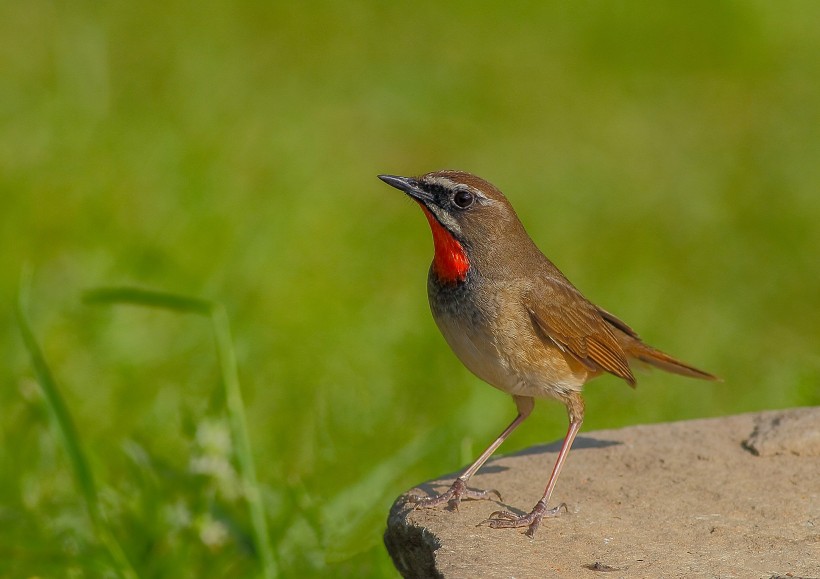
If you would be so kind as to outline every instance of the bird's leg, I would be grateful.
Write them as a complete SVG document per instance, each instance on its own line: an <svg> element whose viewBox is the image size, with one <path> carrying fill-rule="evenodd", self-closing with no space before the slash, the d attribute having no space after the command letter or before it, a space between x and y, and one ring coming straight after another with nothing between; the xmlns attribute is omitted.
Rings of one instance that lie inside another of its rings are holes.
<svg viewBox="0 0 820 579"><path fill-rule="evenodd" d="M509 528L528 527L527 536L532 537L539 527L541 520L545 517L553 517L558 515L562 507L566 510L566 503L549 509L547 506L561 470L575 438L583 422L584 410L583 400L578 393L574 393L566 399L569 421L569 427L551 474L543 496L536 504L530 513L520 516L507 510L493 512L484 523L493 528Z"/></svg>
<svg viewBox="0 0 820 579"><path fill-rule="evenodd" d="M456 479L448 490L436 496L425 498L411 497L411 501L415 503L415 508L428 508L447 503L450 509L456 510L462 498L466 499L481 500L490 499L494 495L501 499L500 494L495 490L488 491L468 489L466 485L470 478L475 474L506 439L530 414L534 406L534 399L526 397L513 396L518 410L517 416L510 424L476 460Z"/></svg>

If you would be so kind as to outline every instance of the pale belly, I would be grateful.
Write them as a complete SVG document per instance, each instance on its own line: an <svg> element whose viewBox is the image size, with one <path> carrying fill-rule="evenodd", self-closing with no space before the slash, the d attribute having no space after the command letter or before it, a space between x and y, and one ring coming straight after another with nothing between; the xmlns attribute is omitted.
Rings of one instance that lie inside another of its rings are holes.
<svg viewBox="0 0 820 579"><path fill-rule="evenodd" d="M445 340L463 364L475 375L494 387L512 395L540 398L561 398L571 392L579 392L589 376L586 372L574 372L569 369L563 355L556 349L544 345L532 330L531 322L523 309L519 312L501 307L490 298L483 303L476 304L464 299L455 302L440 293L430 293L430 303L433 316ZM441 289L433 285L432 290Z"/></svg>

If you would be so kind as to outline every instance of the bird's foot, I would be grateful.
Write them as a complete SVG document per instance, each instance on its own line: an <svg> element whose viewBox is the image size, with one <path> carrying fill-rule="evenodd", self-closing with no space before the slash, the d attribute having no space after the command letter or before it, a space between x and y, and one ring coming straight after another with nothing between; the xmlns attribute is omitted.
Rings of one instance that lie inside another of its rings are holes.
<svg viewBox="0 0 820 579"><path fill-rule="evenodd" d="M462 499L479 500L488 500L496 497L501 500L501 494L496 490L480 490L468 489L465 482L461 478L457 478L448 490L436 496L423 498L424 497L411 496L409 501L414 503L414 509L429 508L438 506L442 504L447 503L449 510L457 510Z"/></svg>
<svg viewBox="0 0 820 579"><path fill-rule="evenodd" d="M502 528L512 528L529 527L525 534L532 539L543 518L555 517L559 515L562 508L566 511L569 511L565 502L551 509L547 509L545 502L539 501L535 506L531 512L525 515L517 515L509 511L503 510L494 512L484 521L480 525L486 524L490 527L495 529Z"/></svg>

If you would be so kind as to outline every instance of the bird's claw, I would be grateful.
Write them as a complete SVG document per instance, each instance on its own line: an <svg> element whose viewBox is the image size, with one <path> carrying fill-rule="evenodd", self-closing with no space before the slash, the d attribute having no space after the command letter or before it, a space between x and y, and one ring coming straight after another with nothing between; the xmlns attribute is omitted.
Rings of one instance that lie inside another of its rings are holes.
<svg viewBox="0 0 820 579"><path fill-rule="evenodd" d="M532 538L537 530L543 518L555 517L559 515L562 508L566 511L569 511L565 502L551 509L547 509L546 505L539 501L530 513L523 515L518 515L512 512L505 510L501 510L491 513L489 517L478 525L486 525L494 529L505 528L513 528L528 527L526 535Z"/></svg>
<svg viewBox="0 0 820 579"><path fill-rule="evenodd" d="M435 507L447 503L449 509L456 511L462 499L473 500L492 500L494 494L499 501L503 500L499 492L495 489L483 490L468 489L465 482L461 479L456 479L448 490L436 496L428 497L420 497L411 495L408 500L414 504L413 510Z"/></svg>

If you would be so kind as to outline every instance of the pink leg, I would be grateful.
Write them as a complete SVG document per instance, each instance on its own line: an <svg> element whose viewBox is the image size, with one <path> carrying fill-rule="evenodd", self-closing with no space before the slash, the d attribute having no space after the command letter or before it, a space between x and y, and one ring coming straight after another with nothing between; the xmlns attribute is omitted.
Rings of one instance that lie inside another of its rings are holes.
<svg viewBox="0 0 820 579"><path fill-rule="evenodd" d="M412 497L416 505L415 508L424 508L433 507L447 502L451 509L456 509L462 498L479 500L489 499L493 493L500 499L499 491L482 491L467 489L466 484L469 480L481 467L507 438L530 414L534 406L534 399L525 397L513 396L519 413L512 422L474 462L457 478L449 489L437 496L426 498L420 498Z"/></svg>
<svg viewBox="0 0 820 579"><path fill-rule="evenodd" d="M557 516L562 507L567 508L565 503L551 509L546 508L558 479L560 472L576 436L583 422L584 406L580 395L576 393L570 396L566 401L569 418L569 427L547 485L544 494L529 514L519 516L509 511L496 511L485 521L491 528L507 528L528 527L527 534L531 538L539 527L541 520L545 517Z"/></svg>

